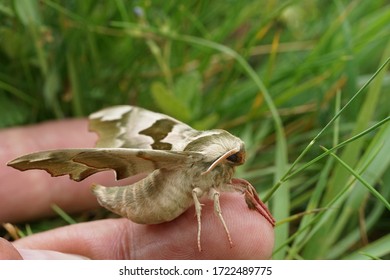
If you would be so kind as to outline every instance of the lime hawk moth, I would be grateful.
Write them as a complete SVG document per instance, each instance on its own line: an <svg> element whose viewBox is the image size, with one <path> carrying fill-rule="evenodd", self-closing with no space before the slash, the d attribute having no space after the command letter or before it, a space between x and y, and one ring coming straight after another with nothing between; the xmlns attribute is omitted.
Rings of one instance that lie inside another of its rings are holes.
<svg viewBox="0 0 390 280"><path fill-rule="evenodd" d="M275 221L265 205L259 198L255 189L250 183L242 179L232 178L235 167L245 162L245 150L243 141L224 130L219 129L203 131L199 131L171 117L134 106L123 105L108 108L89 115L90 129L100 136L95 148L85 149L69 149L42 151L22 156L8 163L8 165L20 170L37 169L44 169L53 176L69 175L72 180L80 181L93 174L110 169L114 170L118 180L142 173L149 174L143 179L129 186L106 187L99 185L93 185L92 190L101 205L111 211L140 224L157 224L173 220L194 204L198 223L197 242L198 248L201 252L201 204L199 199L207 194L213 200L215 212L224 227L231 246L233 244L220 207L219 194L224 191L238 191L243 193L248 207L257 211L274 227Z"/></svg>

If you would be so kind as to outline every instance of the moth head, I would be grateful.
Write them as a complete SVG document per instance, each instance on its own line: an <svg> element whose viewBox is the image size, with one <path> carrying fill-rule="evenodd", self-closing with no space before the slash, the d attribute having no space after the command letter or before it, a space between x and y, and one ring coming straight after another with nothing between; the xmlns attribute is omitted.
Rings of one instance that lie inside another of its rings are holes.
<svg viewBox="0 0 390 280"><path fill-rule="evenodd" d="M205 163L206 162L211 164L202 174L208 173L216 167L220 165L224 165L231 168L243 164L245 161L245 150L244 143L242 140L223 130L211 130L208 135L197 139L187 146L185 150L192 150L197 151L203 154Z"/></svg>

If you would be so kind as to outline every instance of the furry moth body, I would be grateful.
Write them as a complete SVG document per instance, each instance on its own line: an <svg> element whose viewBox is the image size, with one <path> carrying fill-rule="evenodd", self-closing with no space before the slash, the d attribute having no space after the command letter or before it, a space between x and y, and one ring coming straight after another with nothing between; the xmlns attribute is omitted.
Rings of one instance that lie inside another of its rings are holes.
<svg viewBox="0 0 390 280"><path fill-rule="evenodd" d="M199 199L207 194L213 200L215 212L219 218L226 232L231 246L232 242L228 228L223 218L219 202L219 191L238 191L244 193L248 207L257 211L273 225L275 221L265 205L259 198L253 186L245 180L232 178L235 166L243 164L245 160L244 143L238 138L223 130L198 131L171 117L136 107L123 105L105 109L90 115L90 130L95 132L100 136L95 148L87 149L67 149L38 152L20 157L7 164L19 170L44 169L53 176L69 175L74 181L80 181L93 174L110 169L115 170L117 180L141 173L148 174L145 178L128 186L108 187L93 185L92 190L101 205L115 213L141 224L156 224L173 220L194 204L198 223L197 244L201 251L200 235L201 231L201 206Z"/></svg>

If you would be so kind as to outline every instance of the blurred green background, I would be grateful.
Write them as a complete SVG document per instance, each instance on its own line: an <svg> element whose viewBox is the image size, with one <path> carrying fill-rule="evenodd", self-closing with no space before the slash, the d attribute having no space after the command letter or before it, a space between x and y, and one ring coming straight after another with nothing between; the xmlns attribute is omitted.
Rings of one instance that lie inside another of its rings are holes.
<svg viewBox="0 0 390 280"><path fill-rule="evenodd" d="M51 119L85 116L104 107L119 104L132 104L171 115L199 129L224 128L239 136L247 143L248 162L238 170L237 175L252 182L269 205L278 222L276 229L275 259L390 259L390 218L388 201L390 196L390 127L388 123L390 108L390 77L387 63L379 74L373 75L390 56L390 5L387 0L357 1L275 1L203 1L95 1L1 0L0 5L0 128L35 123ZM325 154L320 145L329 149L347 141L334 151L335 155ZM358 91L372 77L372 81L363 90ZM347 104L339 118L333 118Z"/></svg>

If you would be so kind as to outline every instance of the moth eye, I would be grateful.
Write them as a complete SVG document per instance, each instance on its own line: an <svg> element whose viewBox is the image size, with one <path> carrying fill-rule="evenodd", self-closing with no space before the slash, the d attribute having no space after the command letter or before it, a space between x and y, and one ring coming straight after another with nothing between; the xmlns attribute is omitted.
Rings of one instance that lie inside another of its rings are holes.
<svg viewBox="0 0 390 280"><path fill-rule="evenodd" d="M227 156L227 160L234 163L239 163L237 162L241 161L241 157L240 157L239 153L236 153L232 155L228 157Z"/></svg>

